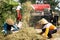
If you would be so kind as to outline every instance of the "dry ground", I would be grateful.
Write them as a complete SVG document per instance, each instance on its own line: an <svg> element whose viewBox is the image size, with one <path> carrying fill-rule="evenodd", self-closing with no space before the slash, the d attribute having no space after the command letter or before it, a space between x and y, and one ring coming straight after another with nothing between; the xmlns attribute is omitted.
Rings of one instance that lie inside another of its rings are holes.
<svg viewBox="0 0 60 40"><path fill-rule="evenodd" d="M58 33L53 34L53 38L49 39L45 39L48 40L60 40L60 27L57 32ZM6 40L4 36L3 38L3 34L0 34L0 40ZM42 30L40 29L39 31L39 29L36 31L40 32Z"/></svg>

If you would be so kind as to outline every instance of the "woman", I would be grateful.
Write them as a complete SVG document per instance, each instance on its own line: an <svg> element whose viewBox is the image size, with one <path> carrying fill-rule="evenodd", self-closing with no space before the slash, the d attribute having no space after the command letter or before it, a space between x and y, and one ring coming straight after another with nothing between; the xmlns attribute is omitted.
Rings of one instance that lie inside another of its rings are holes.
<svg viewBox="0 0 60 40"><path fill-rule="evenodd" d="M21 4L19 2L19 6L18 4L16 11L17 11L17 22L18 24L20 20L21 22L22 17L21 10Z"/></svg>
<svg viewBox="0 0 60 40"><path fill-rule="evenodd" d="M43 18L38 22L43 26L41 27L42 31L40 34L42 35L43 33L45 38L46 37L48 36L48 38L52 38L52 34L57 32L57 30L56 26L55 26L47 21L47 20Z"/></svg>
<svg viewBox="0 0 60 40"><path fill-rule="evenodd" d="M11 33L11 27L15 28L14 29L14 30L18 30L17 26L15 25L13 20L9 18L7 19L6 20L6 21L3 26L4 34L5 37L6 35Z"/></svg>

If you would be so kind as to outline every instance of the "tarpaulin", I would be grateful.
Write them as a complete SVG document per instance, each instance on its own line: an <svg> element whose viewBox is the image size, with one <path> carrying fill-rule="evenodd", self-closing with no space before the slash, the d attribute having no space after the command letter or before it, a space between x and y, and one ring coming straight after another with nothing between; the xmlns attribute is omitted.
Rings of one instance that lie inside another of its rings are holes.
<svg viewBox="0 0 60 40"><path fill-rule="evenodd" d="M35 11L42 11L46 8L50 9L50 5L48 4L33 4L32 6Z"/></svg>

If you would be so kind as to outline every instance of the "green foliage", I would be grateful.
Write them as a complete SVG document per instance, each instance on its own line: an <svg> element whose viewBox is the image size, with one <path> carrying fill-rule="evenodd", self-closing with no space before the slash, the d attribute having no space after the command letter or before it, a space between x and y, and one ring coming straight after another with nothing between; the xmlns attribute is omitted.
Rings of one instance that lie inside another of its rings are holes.
<svg viewBox="0 0 60 40"><path fill-rule="evenodd" d="M27 1L32 1L30 2L35 3L36 0L20 0L20 2L21 4L26 2Z"/></svg>
<svg viewBox="0 0 60 40"><path fill-rule="evenodd" d="M30 1L34 4L36 1L37 0L32 0Z"/></svg>
<svg viewBox="0 0 60 40"><path fill-rule="evenodd" d="M58 2L53 1L51 0L46 1L52 6L50 7L54 6L55 7L56 6Z"/></svg>
<svg viewBox="0 0 60 40"><path fill-rule="evenodd" d="M15 6L14 5L10 5L9 3L4 1L0 1L0 28L2 28L2 26L6 19L10 17L15 19L15 16L16 14L15 15L16 11L15 13L13 9L11 9Z"/></svg>
<svg viewBox="0 0 60 40"><path fill-rule="evenodd" d="M48 1L48 3L52 6L56 6L57 4L57 2L52 1Z"/></svg>
<svg viewBox="0 0 60 40"><path fill-rule="evenodd" d="M17 6L18 4L18 2L11 0L9 2L10 5Z"/></svg>
<svg viewBox="0 0 60 40"><path fill-rule="evenodd" d="M5 2L9 4L10 5L17 6L18 4L19 3L13 0L2 0Z"/></svg>
<svg viewBox="0 0 60 40"><path fill-rule="evenodd" d="M51 0L46 1L50 4L52 10L55 10L55 8L58 3L58 2L53 1Z"/></svg>
<svg viewBox="0 0 60 40"><path fill-rule="evenodd" d="M21 4L26 2L28 0L19 0Z"/></svg>

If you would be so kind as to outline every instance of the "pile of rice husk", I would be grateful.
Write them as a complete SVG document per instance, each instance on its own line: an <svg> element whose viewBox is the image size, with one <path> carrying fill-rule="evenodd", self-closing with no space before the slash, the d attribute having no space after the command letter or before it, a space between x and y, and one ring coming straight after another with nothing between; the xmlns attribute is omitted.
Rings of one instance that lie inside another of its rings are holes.
<svg viewBox="0 0 60 40"><path fill-rule="evenodd" d="M29 2L25 2L27 3L24 3L22 8L23 8L24 15L23 16L22 23L23 21L22 29L19 30L19 32L9 35L4 39L7 40L45 40L45 38L44 38L40 35L36 33L36 31L33 27L29 27L29 23L30 15L30 11L31 9L29 4L31 3Z"/></svg>
<svg viewBox="0 0 60 40"><path fill-rule="evenodd" d="M35 29L31 27L25 27L23 28L18 32L7 36L5 40L45 40L43 37L37 34L36 33Z"/></svg>
<svg viewBox="0 0 60 40"><path fill-rule="evenodd" d="M5 40L5 38L1 32L0 35L0 40Z"/></svg>

